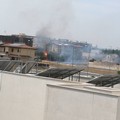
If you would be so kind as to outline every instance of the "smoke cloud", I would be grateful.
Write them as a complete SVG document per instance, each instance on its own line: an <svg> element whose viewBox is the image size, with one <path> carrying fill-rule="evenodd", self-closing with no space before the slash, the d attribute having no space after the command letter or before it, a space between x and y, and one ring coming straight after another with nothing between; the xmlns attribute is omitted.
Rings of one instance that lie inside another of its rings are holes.
<svg viewBox="0 0 120 120"><path fill-rule="evenodd" d="M72 4L73 3L68 0L51 0L51 5L50 3L48 7L47 5L47 11L48 9L49 16L44 24L40 25L39 31L37 32L37 36L53 37L57 38L65 36L66 33L70 33L68 32L69 30L69 28L72 23L72 21L74 17L72 5Z"/></svg>

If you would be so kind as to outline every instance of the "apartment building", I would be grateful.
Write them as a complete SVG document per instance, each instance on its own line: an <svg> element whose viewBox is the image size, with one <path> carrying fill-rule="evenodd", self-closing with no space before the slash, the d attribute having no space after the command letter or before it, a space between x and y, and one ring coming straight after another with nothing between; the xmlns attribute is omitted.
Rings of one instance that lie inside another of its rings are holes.
<svg viewBox="0 0 120 120"><path fill-rule="evenodd" d="M16 43L14 44L1 44L0 47L0 57L2 58L6 56L12 60L31 60L35 58L35 54L36 48L28 46L28 45Z"/></svg>

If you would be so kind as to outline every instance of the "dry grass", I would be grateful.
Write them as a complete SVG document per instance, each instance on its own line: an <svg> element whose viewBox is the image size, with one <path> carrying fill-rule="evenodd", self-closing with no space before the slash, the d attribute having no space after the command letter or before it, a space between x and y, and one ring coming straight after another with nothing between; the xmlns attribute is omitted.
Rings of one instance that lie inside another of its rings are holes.
<svg viewBox="0 0 120 120"><path fill-rule="evenodd" d="M84 66L85 71L84 69L84 71L94 73L106 75L107 74L117 74L117 69L112 69L105 68L105 65L101 63L97 64L96 62L95 64L95 68L93 64L93 67L92 65L88 66L90 67ZM47 64L48 64L52 67L65 68L71 68L75 67L76 68L83 67L83 66L72 65L68 64L64 64L56 62L46 61L42 61L42 63ZM100 66L101 64L101 68ZM102 67L103 65L103 69ZM110 67L112 68L112 66Z"/></svg>

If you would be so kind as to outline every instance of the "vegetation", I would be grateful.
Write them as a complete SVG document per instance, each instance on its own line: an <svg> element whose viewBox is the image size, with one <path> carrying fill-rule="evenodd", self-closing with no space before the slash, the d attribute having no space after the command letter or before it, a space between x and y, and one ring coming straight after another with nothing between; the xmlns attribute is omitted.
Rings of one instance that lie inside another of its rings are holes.
<svg viewBox="0 0 120 120"><path fill-rule="evenodd" d="M120 50L116 49L104 49L101 51L105 54L116 54L120 56Z"/></svg>
<svg viewBox="0 0 120 120"><path fill-rule="evenodd" d="M116 72L119 74L120 74L120 71Z"/></svg>
<svg viewBox="0 0 120 120"><path fill-rule="evenodd" d="M65 60L65 56L60 56L60 55L56 53L51 52L49 53L48 54L48 60L53 61L57 61L64 62Z"/></svg>

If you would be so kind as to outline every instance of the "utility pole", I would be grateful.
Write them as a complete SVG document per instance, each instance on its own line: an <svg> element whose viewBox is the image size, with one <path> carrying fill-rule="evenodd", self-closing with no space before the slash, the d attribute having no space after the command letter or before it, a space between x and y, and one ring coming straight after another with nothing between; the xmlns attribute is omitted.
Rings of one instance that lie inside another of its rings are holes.
<svg viewBox="0 0 120 120"><path fill-rule="evenodd" d="M88 55L88 59L87 70L87 75L88 77L89 67L89 62L91 50L91 49L90 47Z"/></svg>
<svg viewBox="0 0 120 120"><path fill-rule="evenodd" d="M72 66L73 68L74 60L74 46L72 46L73 50L72 48Z"/></svg>

